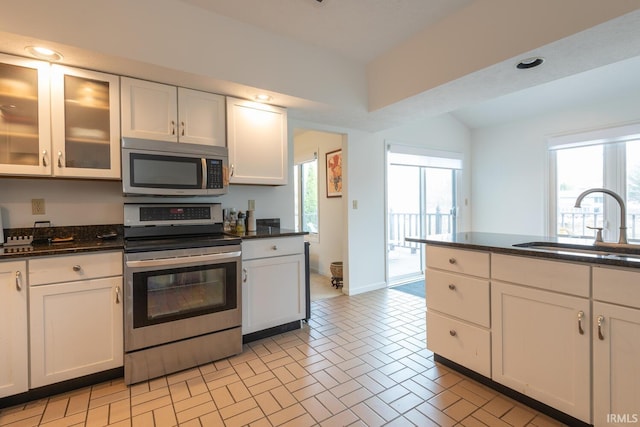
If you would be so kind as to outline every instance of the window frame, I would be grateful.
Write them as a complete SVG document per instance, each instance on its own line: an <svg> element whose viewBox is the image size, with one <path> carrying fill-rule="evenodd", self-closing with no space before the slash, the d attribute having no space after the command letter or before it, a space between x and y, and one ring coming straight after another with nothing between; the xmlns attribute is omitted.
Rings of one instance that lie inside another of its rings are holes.
<svg viewBox="0 0 640 427"><path fill-rule="evenodd" d="M314 162L316 163L316 185L317 227L317 231L315 232L308 231L307 240L317 242L319 241L320 217L319 181L320 176L317 156L317 152L314 152L313 158L303 160L298 162L294 165L295 189L294 188L295 194L296 208L295 206L296 231L303 231L304 229L302 222L304 217L303 213L304 195L303 186L304 182L303 173L303 165Z"/></svg>

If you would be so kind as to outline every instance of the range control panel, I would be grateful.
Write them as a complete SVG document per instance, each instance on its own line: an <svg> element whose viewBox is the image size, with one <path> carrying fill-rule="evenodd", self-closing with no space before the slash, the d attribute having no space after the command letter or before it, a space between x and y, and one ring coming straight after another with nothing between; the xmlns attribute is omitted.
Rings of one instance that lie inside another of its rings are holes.
<svg viewBox="0 0 640 427"><path fill-rule="evenodd" d="M222 223L222 210L220 204L199 204L187 203L185 204L124 204L124 217L126 226L170 225L185 224L199 224Z"/></svg>

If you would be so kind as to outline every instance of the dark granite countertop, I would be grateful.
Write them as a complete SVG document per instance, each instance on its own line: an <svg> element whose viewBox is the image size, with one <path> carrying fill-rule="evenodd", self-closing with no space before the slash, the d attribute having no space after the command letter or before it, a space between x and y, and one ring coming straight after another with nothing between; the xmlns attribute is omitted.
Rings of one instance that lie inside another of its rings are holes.
<svg viewBox="0 0 640 427"><path fill-rule="evenodd" d="M497 253L526 256L531 256L559 260L626 267L640 268L640 244L637 248L601 248L603 254L595 253L577 253L561 248L541 249L513 246L533 242L541 242L553 244L565 244L577 249L592 250L596 249L593 245L593 239L586 239L540 236L508 234L477 232L462 233L421 237L406 237L405 240L415 242L465 249L485 250ZM611 256L611 252L615 252L615 256Z"/></svg>
<svg viewBox="0 0 640 427"><path fill-rule="evenodd" d="M86 252L116 250L122 250L124 246L122 234L122 225L110 225L51 227L36 229L34 234L34 229L30 228L5 229L5 239L14 236L29 236L34 235L34 243L23 246L14 246L8 245L0 246L0 260L15 258L70 254ZM55 239L65 239L73 236L73 240L64 242L54 243ZM116 237L102 238L97 237L110 235L115 232Z"/></svg>
<svg viewBox="0 0 640 427"><path fill-rule="evenodd" d="M293 230L275 227L258 226L256 232L246 232L242 234L230 233L226 233L232 236L240 237L244 240L246 239L267 238L282 237L293 236L306 235L310 233L306 232L300 232Z"/></svg>

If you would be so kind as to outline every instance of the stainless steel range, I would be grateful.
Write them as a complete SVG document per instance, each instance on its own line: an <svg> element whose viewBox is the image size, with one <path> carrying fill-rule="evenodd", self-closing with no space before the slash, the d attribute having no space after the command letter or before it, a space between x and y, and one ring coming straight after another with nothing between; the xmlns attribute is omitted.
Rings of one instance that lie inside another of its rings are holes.
<svg viewBox="0 0 640 427"><path fill-rule="evenodd" d="M224 236L222 228L222 210L220 204L141 204L125 203L124 208L125 266L124 306L125 312L124 354L125 384L131 384L237 354L242 351L241 317L241 242L239 238Z"/></svg>

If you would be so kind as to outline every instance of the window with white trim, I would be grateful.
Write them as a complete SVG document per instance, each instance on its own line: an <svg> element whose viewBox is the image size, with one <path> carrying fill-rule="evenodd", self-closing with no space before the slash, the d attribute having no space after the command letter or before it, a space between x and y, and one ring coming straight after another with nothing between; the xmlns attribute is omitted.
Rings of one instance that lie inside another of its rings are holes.
<svg viewBox="0 0 640 427"><path fill-rule="evenodd" d="M317 237L319 229L318 206L318 168L317 153L313 153L313 159L305 159L294 166L294 191L296 200L294 213L296 225L296 231L305 231L309 233L310 237Z"/></svg>
<svg viewBox="0 0 640 427"><path fill-rule="evenodd" d="M603 228L603 236L606 241L618 241L621 218L618 203L611 197L600 192L590 194L583 201L580 208L574 208L576 199L582 192L590 188L605 188L613 191L620 195L626 204L627 235L629 240L640 240L640 124L636 124L549 139L550 171L550 196L549 229L551 235L587 238L595 238L596 228Z"/></svg>

